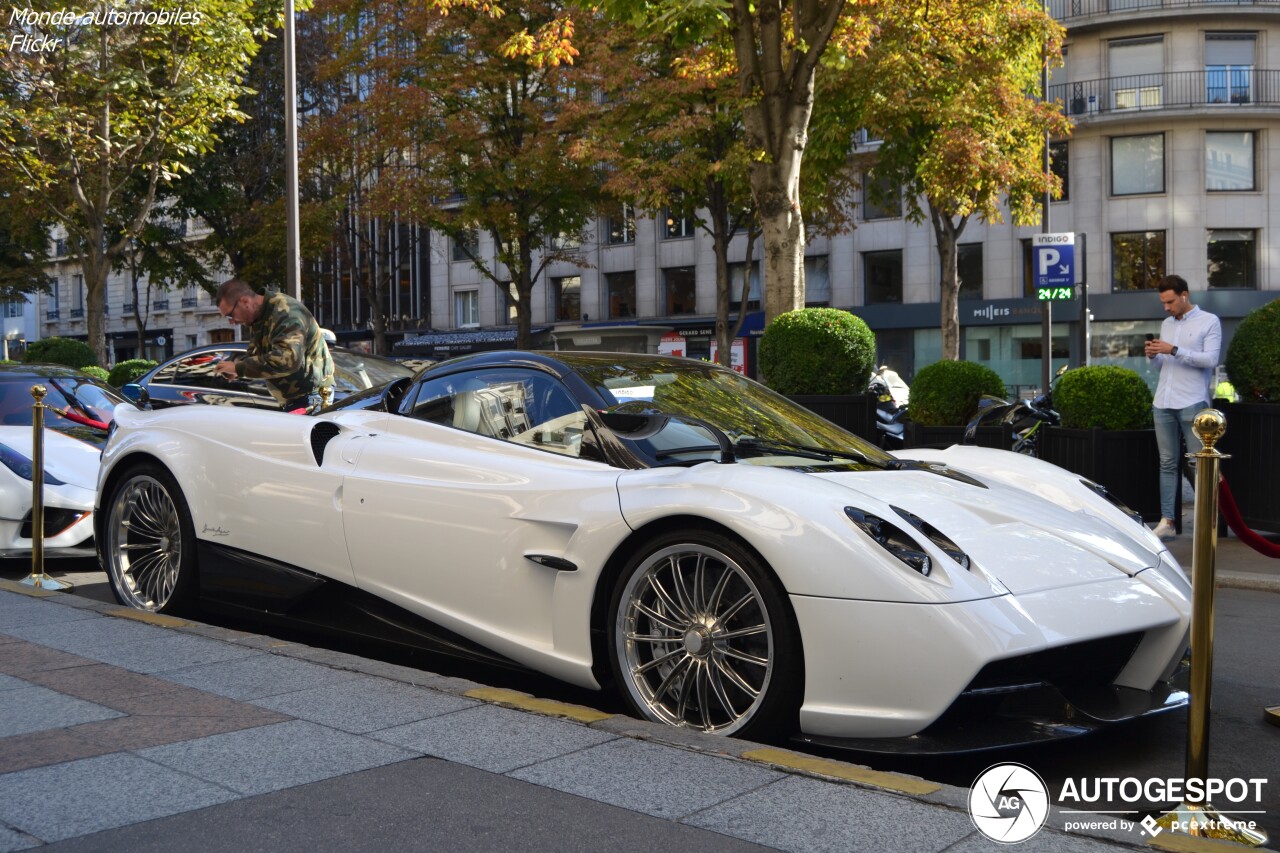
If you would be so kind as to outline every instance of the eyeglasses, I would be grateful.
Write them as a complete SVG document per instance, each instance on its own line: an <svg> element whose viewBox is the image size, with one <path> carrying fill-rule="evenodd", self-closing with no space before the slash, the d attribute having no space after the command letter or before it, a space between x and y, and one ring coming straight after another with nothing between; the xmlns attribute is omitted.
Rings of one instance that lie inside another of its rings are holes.
<svg viewBox="0 0 1280 853"><path fill-rule="evenodd" d="M229 322L233 323L236 322L234 315L235 312L245 297L241 296L233 302L225 313L222 313L220 308L220 315Z"/></svg>

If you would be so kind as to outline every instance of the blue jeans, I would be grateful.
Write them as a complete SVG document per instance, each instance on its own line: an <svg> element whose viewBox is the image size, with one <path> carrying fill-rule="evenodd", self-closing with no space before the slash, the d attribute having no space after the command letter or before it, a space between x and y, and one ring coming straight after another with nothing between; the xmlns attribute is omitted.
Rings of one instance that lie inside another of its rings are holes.
<svg viewBox="0 0 1280 853"><path fill-rule="evenodd" d="M1175 521L1180 517L1174 513L1181 510L1175 504L1175 499L1179 474L1179 457L1182 452L1181 441L1185 439L1187 452L1197 452L1202 449L1202 444L1192 429L1192 423L1196 414L1208 407L1207 402L1202 402L1180 409L1153 408L1153 421L1159 456L1161 513L1163 518ZM1189 464L1194 465L1194 460L1188 460Z"/></svg>

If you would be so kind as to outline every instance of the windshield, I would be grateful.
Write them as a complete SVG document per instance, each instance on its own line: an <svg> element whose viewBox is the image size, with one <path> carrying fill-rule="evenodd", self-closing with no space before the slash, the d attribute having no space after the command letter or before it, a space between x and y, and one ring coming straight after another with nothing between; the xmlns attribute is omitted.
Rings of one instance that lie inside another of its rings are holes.
<svg viewBox="0 0 1280 853"><path fill-rule="evenodd" d="M105 424L112 422L115 405L128 400L112 388L96 383L90 376L67 376L48 377L18 376L0 379L0 419L5 425L31 426L33 401L29 389L33 384L45 385L45 427L95 443L101 442L102 431L84 423L85 419ZM60 412L66 412L73 417L67 418Z"/></svg>
<svg viewBox="0 0 1280 853"><path fill-rule="evenodd" d="M358 352L330 348L335 370L335 392L338 397L344 397L359 391L383 385L398 378L414 376L414 372L411 368L398 362Z"/></svg>
<svg viewBox="0 0 1280 853"><path fill-rule="evenodd" d="M798 464L825 469L856 464L841 454L864 458L876 466L893 460L876 447L754 381L713 364L681 359L644 360L577 358L559 352L558 356L592 384L610 404L628 410L653 408L677 418L694 418L706 421L726 434L730 441L754 452L738 454L740 460L760 464ZM708 430L693 423L673 421L656 435L631 443L638 452L659 462L714 458L717 444ZM763 443L833 453L837 458L821 461L805 456L800 464L795 457L757 455Z"/></svg>

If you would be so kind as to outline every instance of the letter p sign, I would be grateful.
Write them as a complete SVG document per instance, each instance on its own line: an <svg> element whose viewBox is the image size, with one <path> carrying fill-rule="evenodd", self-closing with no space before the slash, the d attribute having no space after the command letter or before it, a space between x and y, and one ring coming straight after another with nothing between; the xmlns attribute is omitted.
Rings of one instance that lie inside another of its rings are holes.
<svg viewBox="0 0 1280 853"><path fill-rule="evenodd" d="M1058 263L1061 259L1061 254L1057 249L1050 247L1040 247L1038 250L1038 277L1047 277Z"/></svg>

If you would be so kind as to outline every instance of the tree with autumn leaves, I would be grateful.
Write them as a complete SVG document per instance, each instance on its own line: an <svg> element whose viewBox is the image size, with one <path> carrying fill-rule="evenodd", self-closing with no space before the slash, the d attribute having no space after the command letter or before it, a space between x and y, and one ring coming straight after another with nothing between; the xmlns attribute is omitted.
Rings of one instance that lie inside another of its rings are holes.
<svg viewBox="0 0 1280 853"><path fill-rule="evenodd" d="M1058 105L1038 100L1045 57L1059 57L1062 29L1030 0L931 0L926 4L890 2L880 16L879 31L861 64L832 75L828 85L847 98L824 101L819 110L852 101L869 131L883 141L871 157L871 174L903 189L910 219L920 223L927 217L933 227L940 266L942 358L959 359L958 240L973 216L999 222L1007 209L1020 226L1038 222L1045 193L1060 194L1056 177L1045 170L1044 153L1048 136L1064 136L1070 128Z"/></svg>
<svg viewBox="0 0 1280 853"><path fill-rule="evenodd" d="M312 135L312 144L329 157L346 157L359 214L408 218L444 234L515 307L519 348L531 345L532 290L542 271L556 260L583 262L577 250L584 227L602 205L601 179L595 164L571 157L572 145L603 106L590 55L607 43L602 19L582 10L575 14L557 0L536 0L497 10L491 7L462 7L443 12L400 0L324 5L344 23L339 35L346 60L337 70L358 81L359 90L337 113L329 127L349 130ZM490 237L492 252L481 252L479 234Z"/></svg>
<svg viewBox="0 0 1280 853"><path fill-rule="evenodd" d="M235 103L244 90L238 80L258 46L264 20L272 11L247 0L190 0L179 8L152 1L102 0L76 13L54 0L31 0L23 10L13 10L25 32L59 40L57 49L49 52L12 50L0 55L0 166L34 219L60 225L67 235L68 253L79 261L84 276L88 338L101 363L109 363L104 318L106 283L111 269L127 256L153 209L159 189L215 143L210 129L225 117L241 117ZM142 180L142 192L126 191Z"/></svg>

